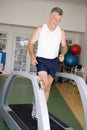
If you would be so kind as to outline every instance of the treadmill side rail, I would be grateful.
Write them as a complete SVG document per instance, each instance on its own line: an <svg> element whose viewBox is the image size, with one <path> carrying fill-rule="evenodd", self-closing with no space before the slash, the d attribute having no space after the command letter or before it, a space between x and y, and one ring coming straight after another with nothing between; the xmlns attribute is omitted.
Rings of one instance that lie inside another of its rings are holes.
<svg viewBox="0 0 87 130"><path fill-rule="evenodd" d="M40 83L40 80L38 76L37 75L26 72L13 71L9 76L7 80L3 89L2 95L1 98L1 111L5 121L7 122L7 124L11 130L19 130L21 129L19 127L13 119L8 113L8 110L7 112L5 108L4 110L4 107L8 107L8 99L9 91L12 86L12 84L16 76L20 76L25 77L31 80L34 92L35 99L36 103L37 111L38 121L37 125L38 123L38 130L50 130L50 125L48 111L46 102L42 86ZM14 128L16 127L11 127L13 126L12 125L14 122L14 126L16 125L17 126L16 129ZM40 84L41 86L38 85ZM44 106L43 104L44 101Z"/></svg>
<svg viewBox="0 0 87 130"><path fill-rule="evenodd" d="M76 82L79 92L81 99L83 107L85 120L86 128L86 130L87 130L87 86L84 80L81 76L78 76L73 74L57 72L56 75L57 77L61 77L65 78L70 79Z"/></svg>

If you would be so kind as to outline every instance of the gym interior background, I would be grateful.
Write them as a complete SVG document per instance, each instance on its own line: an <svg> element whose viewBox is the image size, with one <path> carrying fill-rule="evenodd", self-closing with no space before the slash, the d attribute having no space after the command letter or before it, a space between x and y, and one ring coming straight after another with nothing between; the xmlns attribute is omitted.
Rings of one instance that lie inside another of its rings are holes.
<svg viewBox="0 0 87 130"><path fill-rule="evenodd" d="M0 68L0 72L1 72L6 75L10 74L13 70L24 71L30 71L35 72L36 70L36 68L31 66L30 63L29 55L27 49L27 47L28 41L32 33L36 27L39 24L47 22L48 17L51 9L52 7L57 6L61 7L63 9L64 13L62 20L60 24L61 26L65 31L67 40L71 45L76 44L80 45L81 49L81 52L79 56L79 64L81 64L85 69L85 79L87 75L87 61L86 59L87 55L86 51L87 47L87 1L85 0L59 0L53 0L55 1L49 0L31 0L33 1L27 0L0 0L0 46L1 50L3 47L3 52L6 52L6 59L4 68L3 69L1 64ZM1 73L0 76L2 76ZM0 57L1 59L1 54Z"/></svg>
<svg viewBox="0 0 87 130"><path fill-rule="evenodd" d="M14 70L22 70L31 71L29 70L36 71L31 69L35 69L31 67L30 66L29 56L26 49L27 47L27 42L36 26L47 21L51 8L55 6L59 6L63 9L64 13L63 20L62 18L61 25L62 27L65 31L67 40L72 41L72 44L79 44L81 47L81 52L79 58L79 64L83 65L86 71L85 71L87 74L87 63L85 59L87 56L86 50L87 48L87 5L85 0L78 0L74 1L62 0L62 2L56 0L54 1L46 0L48 1L42 0L36 0L38 1L32 0L33 1L25 0L15 0L17 1L10 0L4 1L6 0L1 0L0 3L0 46L2 47L4 43L4 48L6 52L6 62L5 67L3 72L4 74L8 74ZM21 45L18 45L19 41ZM20 57L21 59L23 61L20 61ZM19 56L22 55L22 57Z"/></svg>

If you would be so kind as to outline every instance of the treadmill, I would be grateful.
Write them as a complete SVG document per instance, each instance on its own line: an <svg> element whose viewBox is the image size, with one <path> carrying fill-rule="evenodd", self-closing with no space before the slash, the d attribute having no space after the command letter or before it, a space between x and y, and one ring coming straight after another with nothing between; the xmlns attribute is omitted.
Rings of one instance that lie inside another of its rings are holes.
<svg viewBox="0 0 87 130"><path fill-rule="evenodd" d="M1 102L0 107L3 118L10 130L75 130L57 118L52 114L48 112L47 105L45 99L44 93L43 91L43 87L40 79L37 75L32 73L24 72L13 71L8 77L6 81L5 86L4 86L1 98ZM32 119L31 115L32 109L32 104L12 104L8 105L8 100L9 92L12 86L13 82L17 76L20 76L25 77L30 80L31 80L32 85L34 93L35 103L36 101L37 115L38 119L36 120Z"/></svg>

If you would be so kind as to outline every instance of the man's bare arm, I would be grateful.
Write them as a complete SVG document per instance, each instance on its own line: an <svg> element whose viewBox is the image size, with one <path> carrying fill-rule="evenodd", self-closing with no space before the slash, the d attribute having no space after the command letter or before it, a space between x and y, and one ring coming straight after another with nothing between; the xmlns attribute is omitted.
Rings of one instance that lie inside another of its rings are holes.
<svg viewBox="0 0 87 130"><path fill-rule="evenodd" d="M64 55L66 54L67 48L66 42L66 38L64 30L61 30L61 40L62 38L61 43L61 49L62 47L61 51L62 50L60 55L59 56L60 63L61 62L65 61L64 60Z"/></svg>
<svg viewBox="0 0 87 130"><path fill-rule="evenodd" d="M40 26L36 28L30 39L28 43L28 48L31 61L32 66L33 65L36 65L37 63L37 62L34 52L34 45L38 39L42 26Z"/></svg>

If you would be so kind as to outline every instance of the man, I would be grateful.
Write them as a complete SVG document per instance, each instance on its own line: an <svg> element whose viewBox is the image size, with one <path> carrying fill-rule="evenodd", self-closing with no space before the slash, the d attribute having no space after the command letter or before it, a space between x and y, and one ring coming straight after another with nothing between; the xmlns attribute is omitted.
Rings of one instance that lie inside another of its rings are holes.
<svg viewBox="0 0 87 130"><path fill-rule="evenodd" d="M62 9L58 7L54 7L51 11L49 21L45 24L38 26L35 30L29 41L28 47L32 65L36 65L37 69L37 73L41 80L43 85L46 101L48 101L51 85L53 81L57 70L58 62L58 58L57 58L59 53L60 43L62 47L62 51L60 55L59 56L59 61L62 62L63 62L65 53L66 53L67 48L66 43L66 39L64 30L60 28L59 24L61 20L63 13ZM36 42L37 40L38 42L38 46L36 56L35 56L33 51L34 45ZM37 116L36 113L35 103L33 106L32 117L34 118Z"/></svg>

